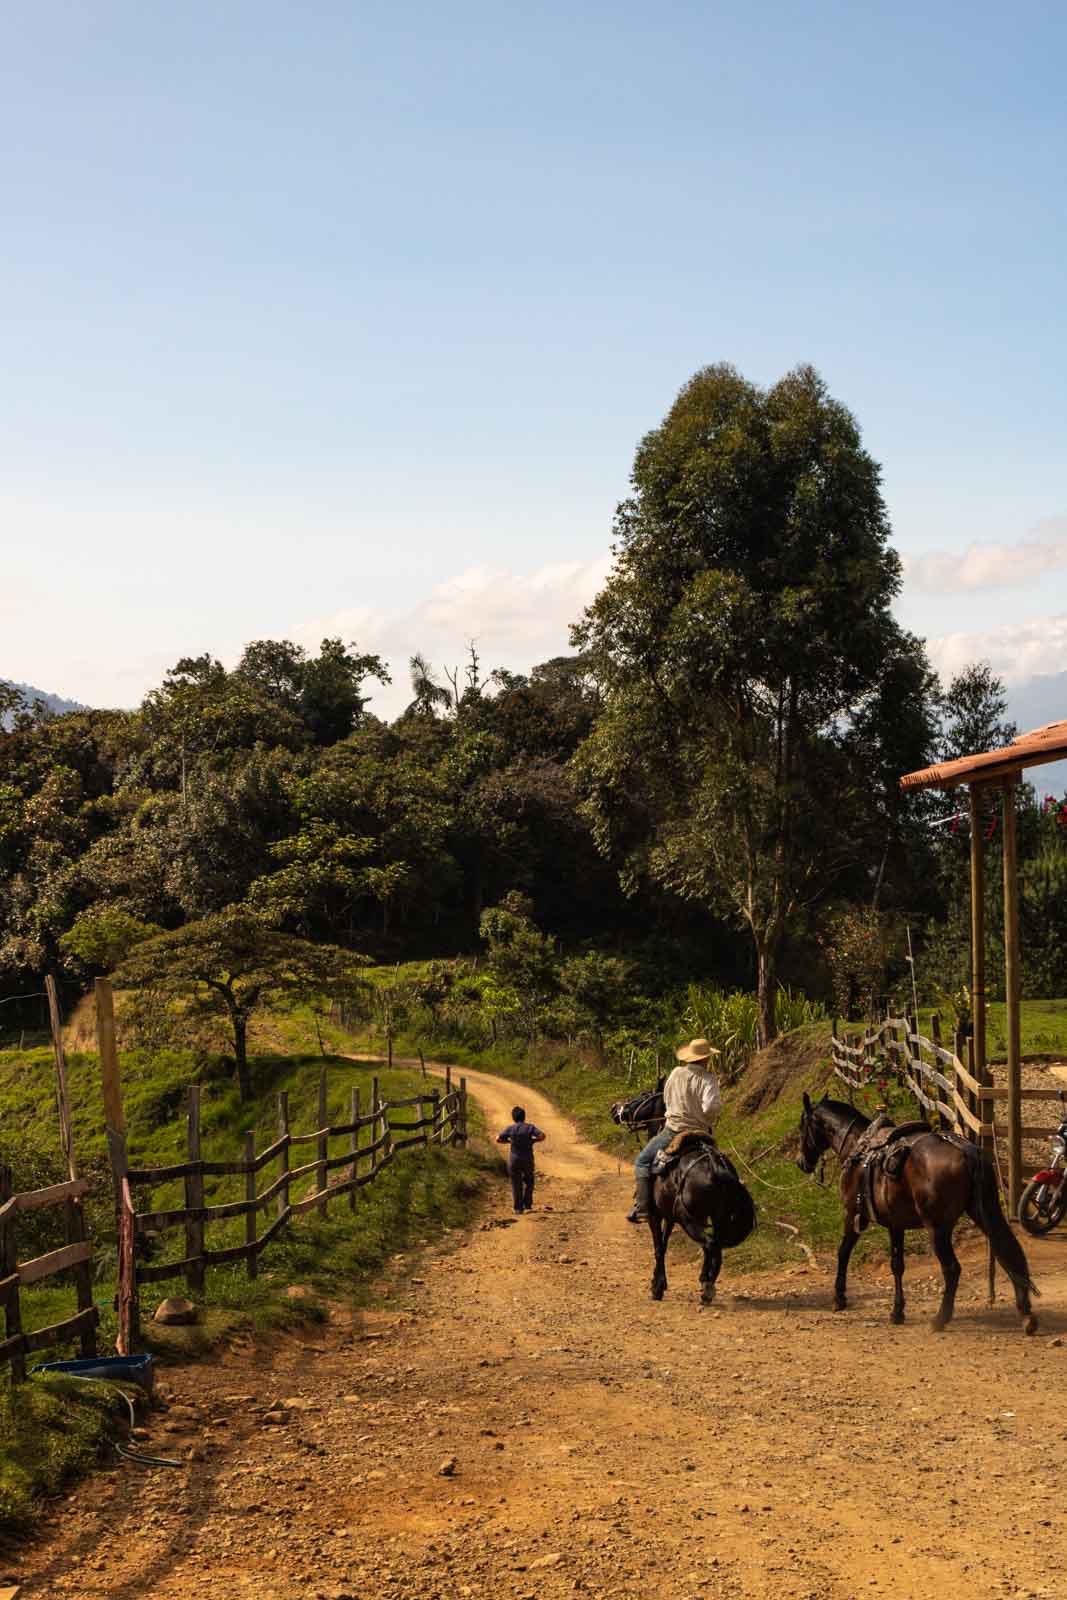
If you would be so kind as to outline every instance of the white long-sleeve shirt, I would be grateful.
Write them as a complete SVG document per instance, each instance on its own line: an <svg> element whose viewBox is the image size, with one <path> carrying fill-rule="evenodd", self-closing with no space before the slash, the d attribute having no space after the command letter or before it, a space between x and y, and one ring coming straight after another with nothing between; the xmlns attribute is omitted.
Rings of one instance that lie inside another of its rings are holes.
<svg viewBox="0 0 1067 1600"><path fill-rule="evenodd" d="M666 1111L666 1126L674 1132L710 1132L721 1109L721 1092L717 1078L712 1071L685 1063L678 1065L669 1076L663 1089Z"/></svg>

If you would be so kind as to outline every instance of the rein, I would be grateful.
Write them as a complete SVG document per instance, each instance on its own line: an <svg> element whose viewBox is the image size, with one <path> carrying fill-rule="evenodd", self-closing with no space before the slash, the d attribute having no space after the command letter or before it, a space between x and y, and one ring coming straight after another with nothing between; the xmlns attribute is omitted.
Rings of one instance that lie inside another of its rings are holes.
<svg viewBox="0 0 1067 1600"><path fill-rule="evenodd" d="M732 1142L727 1141L728 1146L737 1162L756 1181L768 1189L783 1193L795 1193L805 1186L808 1181L825 1187L823 1172L826 1156L824 1151L816 1169L809 1174L804 1174L802 1181L789 1185L778 1185L763 1177L739 1154Z"/></svg>

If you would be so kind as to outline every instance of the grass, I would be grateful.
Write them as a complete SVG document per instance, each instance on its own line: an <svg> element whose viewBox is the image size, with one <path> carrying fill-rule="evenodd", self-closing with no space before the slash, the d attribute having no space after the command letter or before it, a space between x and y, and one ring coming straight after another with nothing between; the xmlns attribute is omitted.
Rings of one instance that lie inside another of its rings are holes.
<svg viewBox="0 0 1067 1600"><path fill-rule="evenodd" d="M40 1496L56 1492L72 1477L94 1465L107 1442L124 1436L127 1412L118 1390L109 1384L89 1385L55 1374L38 1374L19 1386L0 1385L0 1546L13 1536L23 1533L32 1525Z"/></svg>
<svg viewBox="0 0 1067 1600"><path fill-rule="evenodd" d="M298 1278L326 1296L358 1292L392 1249L433 1228L455 1225L467 1215L481 1179L480 1162L471 1152L432 1150L401 1153L374 1183L361 1191L353 1214L344 1198L332 1202L325 1220L305 1218L293 1223L262 1255L260 1277L249 1281L242 1262L208 1269L206 1299L213 1307L229 1309L257 1327L285 1321L298 1313L277 1291ZM130 1161L137 1166L168 1165L184 1160L186 1088L199 1078L203 1085L202 1150L206 1160L235 1159L246 1131L253 1131L260 1150L277 1136L277 1093L288 1092L291 1129L299 1133L316 1127L319 1068L327 1067L327 1113L333 1123L348 1120L351 1088L359 1086L363 1109L369 1108L375 1075L386 1100L407 1098L424 1086L418 1073L308 1055L261 1055L253 1058L254 1099L242 1106L232 1081L200 1066L186 1052L168 1051L152 1057L126 1052L121 1063ZM89 1217L101 1275L97 1291L104 1313L104 1336L113 1335L114 1224L103 1137L103 1113L96 1056L73 1054L68 1063L75 1147L81 1167L94 1178ZM19 1128L18 1150L9 1152L17 1173L31 1161L34 1178L55 1182L61 1174L47 1168L58 1159L51 1055L43 1051L0 1053L0 1128ZM21 1300L26 1329L43 1326L73 1311L73 1290L49 1284L23 1292ZM184 1185L179 1179L137 1194L140 1209L169 1210L184 1205ZM148 1240L149 1260L180 1260L186 1252L180 1227ZM243 1177L205 1178L206 1205L244 1198ZM221 1248L244 1241L243 1217L208 1225L208 1248ZM32 1214L56 1234L33 1239L33 1252L60 1244L61 1214L58 1209ZM150 1314L153 1294L182 1293L178 1281L148 1288L144 1297ZM293 1183L293 1199L312 1191L313 1176ZM294 1152L294 1164L313 1158L313 1146ZM272 1167L261 1175L261 1188L276 1174ZM0 1151L8 1143L0 1131Z"/></svg>
<svg viewBox="0 0 1067 1600"><path fill-rule="evenodd" d="M181 1278L141 1288L145 1342L161 1360L195 1356L234 1329L268 1329L326 1317L326 1300L360 1306L374 1297L376 1277L393 1255L430 1243L442 1230L468 1224L485 1181L488 1159L477 1151L435 1147L402 1151L358 1196L354 1212L344 1196L331 1201L325 1219L314 1213L295 1220L261 1255L257 1279L249 1279L243 1262L208 1268L199 1323L192 1328L165 1328L149 1320L160 1298L186 1292ZM334 1123L348 1121L351 1089L359 1086L363 1111L369 1109L375 1076L385 1099L404 1099L427 1087L417 1070L381 1068L308 1051L318 1041L310 1009L296 1008L266 1020L252 1060L254 1099L244 1105L218 1059L184 1051L122 1052L121 1063L130 1165L165 1166L185 1160L185 1107L189 1084L202 1084L202 1154L207 1161L240 1157L244 1132L253 1130L258 1150L277 1137L277 1093L287 1091L293 1132L317 1127L319 1069L327 1067L327 1117ZM94 1460L109 1431L108 1403L81 1385L58 1386L39 1377L14 1388L0 1369L0 1528L24 1525L33 1497L52 1492L66 1475ZM14 1166L16 1187L39 1187L62 1179L54 1095L54 1067L50 1049L0 1052L0 1160ZM114 1341L115 1246L113 1197L106 1157L99 1068L95 1054L70 1052L68 1070L75 1147L80 1169L93 1183L87 1207L94 1246L94 1295L101 1310L101 1350ZM61 1277L21 1292L22 1325L30 1332L70 1316L76 1308L73 1285ZM61 1207L20 1215L18 1247L22 1261L63 1243ZM181 1180L138 1192L139 1209L167 1210L185 1204ZM184 1258L184 1229L177 1228L146 1241L152 1261ZM205 1178L205 1204L244 1198L244 1177ZM218 1249L244 1241L244 1217L207 1225L207 1246ZM314 1174L292 1184L294 1200L313 1190ZM293 1154L293 1165L313 1159L314 1146L300 1146ZM312 1291L308 1298L292 1299L283 1292L296 1283ZM35 1354L34 1361L74 1353L65 1349ZM261 1189L277 1174L274 1165L260 1174ZM351 1045L333 1030L324 1045ZM273 1211L259 1214L260 1232Z"/></svg>
<svg viewBox="0 0 1067 1600"><path fill-rule="evenodd" d="M1020 1015L1021 1051L1023 1055L1046 1054L1067 1057L1067 1000L1030 1000L1021 1002ZM992 1057L1007 1057L1006 1008L1004 1002L989 1002L987 1006L987 1049Z"/></svg>

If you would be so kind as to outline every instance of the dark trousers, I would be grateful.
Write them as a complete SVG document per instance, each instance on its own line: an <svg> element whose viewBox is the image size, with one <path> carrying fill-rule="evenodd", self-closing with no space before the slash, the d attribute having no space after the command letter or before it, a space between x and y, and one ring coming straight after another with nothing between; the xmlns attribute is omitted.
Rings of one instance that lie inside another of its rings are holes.
<svg viewBox="0 0 1067 1600"><path fill-rule="evenodd" d="M532 1160L529 1164L509 1163L509 1172L513 1195L514 1209L518 1212L532 1208L535 1172Z"/></svg>

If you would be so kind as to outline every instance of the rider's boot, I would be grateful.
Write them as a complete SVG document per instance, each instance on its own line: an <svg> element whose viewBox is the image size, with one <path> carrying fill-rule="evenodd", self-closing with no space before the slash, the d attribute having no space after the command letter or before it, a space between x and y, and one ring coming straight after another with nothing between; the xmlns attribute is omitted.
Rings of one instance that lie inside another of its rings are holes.
<svg viewBox="0 0 1067 1600"><path fill-rule="evenodd" d="M632 1223L637 1223L648 1219L652 1208L652 1196L653 1180L650 1175L640 1174L635 1178L634 1205L626 1220Z"/></svg>

